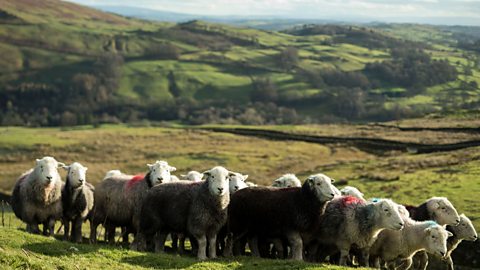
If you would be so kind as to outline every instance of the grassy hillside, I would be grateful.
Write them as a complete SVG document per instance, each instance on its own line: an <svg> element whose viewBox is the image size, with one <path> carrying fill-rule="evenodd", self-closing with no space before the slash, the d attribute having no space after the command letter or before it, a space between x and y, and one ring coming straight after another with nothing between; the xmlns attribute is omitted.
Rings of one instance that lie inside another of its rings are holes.
<svg viewBox="0 0 480 270"><path fill-rule="evenodd" d="M102 12L57 0L0 0L0 53L5 56L0 59L0 101L4 109L0 118L3 124L64 125L99 122L149 120L178 120L188 123L223 122L240 123L289 123L331 121L336 119L363 120L367 119L382 120L413 116L433 112L447 112L461 108L470 108L479 102L480 71L477 52L459 47L454 35L437 27L411 25L391 25L368 28L361 26L305 26L286 32L274 32L195 21L181 24L142 21ZM452 78L425 82L417 75L410 84L397 83L372 71L367 65L389 61L411 73L427 72L425 76L432 77L439 72L427 73L438 65L437 60L446 60L446 65L452 66ZM407 51L421 50L429 59L424 66L402 67L407 61L408 55L398 57L391 52L398 47L405 47ZM82 99L80 107L73 99ZM73 120L69 113L77 114Z"/></svg>

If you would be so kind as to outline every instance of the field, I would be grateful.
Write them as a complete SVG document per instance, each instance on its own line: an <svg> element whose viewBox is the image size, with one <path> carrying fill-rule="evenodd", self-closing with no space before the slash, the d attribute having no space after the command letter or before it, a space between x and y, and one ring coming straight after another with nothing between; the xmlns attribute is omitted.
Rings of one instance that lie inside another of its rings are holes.
<svg viewBox="0 0 480 270"><path fill-rule="evenodd" d="M177 175L193 169L201 171L218 164L251 176L249 180L262 185L269 185L273 179L287 172L296 173L302 181L309 174L322 172L336 179L336 186L353 185L363 191L367 197L388 197L405 204L418 204L432 196L447 196L460 211L471 217L476 227L480 226L480 204L476 198L480 191L479 175L480 161L479 147L431 154L415 154L399 151L373 152L360 150L352 146L341 144L316 144L304 142L272 140L208 131L198 127L165 126L161 127L136 127L125 125L108 125L95 128L86 126L70 129L48 128L26 128L6 127L0 129L0 189L8 194L17 176L32 166L34 159L46 155L51 155L66 163L79 161L89 168L87 178L89 182L98 183L107 170L118 169L131 174L146 172L145 164L163 158L178 168ZM315 265L245 258L232 261L225 260L199 263L192 258L169 255L160 256L133 252L117 247L76 245L60 242L51 238L27 235L17 229L24 227L10 212L4 218L5 228L0 229L0 263L24 269L41 269L56 265L61 269L89 269L113 264L123 269L160 268L188 268L197 269L248 268L253 267L282 269L288 267L314 269ZM330 134L341 135L343 129L363 130L365 136L372 132L383 138L424 141L436 132L430 131L383 133L376 126L317 125L313 126L276 126L279 131L313 134L328 130ZM434 120L424 119L424 126L447 127L456 119L442 119L443 126ZM475 127L477 119L456 120L465 127ZM462 133L458 141L478 138L475 134ZM438 132L439 143L444 143L445 132ZM406 128L410 122L406 121L400 125ZM72 246L80 251L70 251Z"/></svg>

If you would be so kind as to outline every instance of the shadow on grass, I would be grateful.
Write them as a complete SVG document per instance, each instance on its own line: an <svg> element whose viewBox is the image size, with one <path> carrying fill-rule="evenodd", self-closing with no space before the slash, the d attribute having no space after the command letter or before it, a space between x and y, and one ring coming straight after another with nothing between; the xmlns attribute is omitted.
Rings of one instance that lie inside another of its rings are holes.
<svg viewBox="0 0 480 270"><path fill-rule="evenodd" d="M96 252L101 248L107 247L106 245L101 245L97 244L93 245L87 244L78 244L66 241L59 241L57 238L55 243L49 242L43 242L31 243L23 245L22 247L24 250L44 255L49 256L60 256L74 254L85 254L89 253ZM109 249L116 249L116 247L107 246Z"/></svg>

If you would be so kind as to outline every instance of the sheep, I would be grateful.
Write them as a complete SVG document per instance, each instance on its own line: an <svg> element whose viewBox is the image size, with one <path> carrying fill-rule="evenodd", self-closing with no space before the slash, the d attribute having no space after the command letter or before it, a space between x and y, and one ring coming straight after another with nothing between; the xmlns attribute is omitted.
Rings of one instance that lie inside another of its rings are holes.
<svg viewBox="0 0 480 270"><path fill-rule="evenodd" d="M352 196L360 199L364 199L364 194L357 189L357 188L350 186L346 186L340 190L342 196Z"/></svg>
<svg viewBox="0 0 480 270"><path fill-rule="evenodd" d="M245 181L248 177L248 175L243 175L239 173L236 173L232 172L229 177L229 190L231 195L238 191L244 188L248 187L248 186Z"/></svg>
<svg viewBox="0 0 480 270"><path fill-rule="evenodd" d="M251 237L260 235L265 236L280 237L285 236L292 248L292 258L296 260L303 260L302 252L303 246L302 235L315 228L318 215L322 213L327 202L335 196L331 178L323 174L317 174L308 177L302 187L281 188L267 187L263 187L249 188L241 190L232 195L229 210L229 218L228 223L229 235L228 248L226 254L231 256L233 245L240 239L247 234Z"/></svg>
<svg viewBox="0 0 480 270"><path fill-rule="evenodd" d="M180 175L182 179L183 179L196 182L201 181L202 181L203 177L203 174L196 171L189 171L185 176L184 174Z"/></svg>
<svg viewBox="0 0 480 270"><path fill-rule="evenodd" d="M415 220L420 221L432 220L436 222L441 225L450 225L454 226L460 223L460 218L456 209L447 198L443 197L433 197L418 206L414 206L406 205L407 210L410 212L410 217ZM415 265L419 265L420 269L426 269L428 262L428 256L426 252L419 252L414 256Z"/></svg>
<svg viewBox="0 0 480 270"><path fill-rule="evenodd" d="M447 250L447 238L453 235L442 226L433 221L416 221L408 217L403 217L405 226L402 231L384 230L382 231L373 245L370 249L370 256L376 260L376 267L380 268L379 259L385 261L389 269L409 269L412 264L412 258L416 252L423 251L430 253L439 255L442 257L446 256ZM402 263L398 267L394 266L398 262Z"/></svg>
<svg viewBox="0 0 480 270"><path fill-rule="evenodd" d="M104 178L105 179L115 176L126 175L119 170L112 170L108 171L105 175Z"/></svg>
<svg viewBox="0 0 480 270"><path fill-rule="evenodd" d="M351 247L354 246L360 250L363 260L363 265L368 267L369 263L369 256L368 251L375 241L379 233L385 229L396 230L402 230L404 223L398 209L398 205L389 199L380 199L368 203L363 200L350 196L342 196L334 199L328 204L323 215L320 218L320 222L313 236L323 245L335 245L340 252L340 256L339 265L346 265L347 260ZM311 253L316 254L316 252Z"/></svg>
<svg viewBox="0 0 480 270"><path fill-rule="evenodd" d="M280 177L274 180L272 187L301 187L302 185L299 179L293 174L285 174Z"/></svg>
<svg viewBox="0 0 480 270"><path fill-rule="evenodd" d="M447 243L447 251L446 255L444 259L447 264L448 270L453 270L454 268L453 261L451 257L452 253L463 240L472 241L477 241L478 237L477 233L471 221L468 217L461 213L460 218L460 224L456 226L447 225L446 229L454 235L448 238Z"/></svg>
<svg viewBox="0 0 480 270"><path fill-rule="evenodd" d="M204 261L207 257L206 247L208 239L209 249L209 258L216 258L216 238L219 231L225 224L227 220L227 208L230 200L229 187L229 177L231 174L228 170L220 166L217 166L203 173L207 181L197 182L177 182L160 185L153 188L149 191L142 205L141 211L140 228L131 247L136 250L145 250L145 239L151 239L157 232L155 251L159 252L163 252L163 247L165 240L167 234L172 232L179 233L184 233L193 236L196 240L198 244L197 258Z"/></svg>
<svg viewBox="0 0 480 270"><path fill-rule="evenodd" d="M248 186L246 187L256 187L259 186L255 183L248 181L247 181L244 183Z"/></svg>
<svg viewBox="0 0 480 270"><path fill-rule="evenodd" d="M61 192L63 183L58 172L58 167L66 165L50 157L46 156L41 159L36 159L36 163L34 168L27 171L19 177L13 189L11 201L12 208L16 216L27 224L27 232L38 234L40 231L37 224L43 224L43 234L49 236L53 235L54 231L55 221L61 219L63 208L62 210Z"/></svg>
<svg viewBox="0 0 480 270"><path fill-rule="evenodd" d="M64 241L69 239L70 222L72 223L71 240L78 243L82 242L82 237L81 232L82 224L89 216L94 204L94 190L93 186L86 182L86 172L89 168L82 166L79 162L75 162L68 166L63 166L67 173L66 183L62 191L63 214L64 234Z"/></svg>
<svg viewBox="0 0 480 270"><path fill-rule="evenodd" d="M171 166L165 161L157 161L153 164L147 164L149 171L145 176L141 175L130 177L123 175L115 176L105 179L98 184L95 189L94 199L95 203L91 224L90 241L96 243L97 228L99 224L103 223L109 226L108 234L110 243L114 245L114 230L116 226L131 228L134 232L138 231L140 210L143 199L150 188L159 184L171 182L171 173L177 169Z"/></svg>

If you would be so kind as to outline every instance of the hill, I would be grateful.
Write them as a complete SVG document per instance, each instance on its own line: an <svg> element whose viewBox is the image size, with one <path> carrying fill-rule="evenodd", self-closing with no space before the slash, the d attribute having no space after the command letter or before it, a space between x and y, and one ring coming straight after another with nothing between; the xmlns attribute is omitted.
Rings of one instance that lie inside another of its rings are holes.
<svg viewBox="0 0 480 270"><path fill-rule="evenodd" d="M480 80L478 53L475 49L475 28L445 28L417 25L374 25L370 26L328 25L305 25L281 32L242 28L222 24L192 21L177 24L146 21L124 17L57 0L0 0L0 53L5 56L0 59L0 123L4 125L67 125L116 122L175 120L183 123L280 124L344 121L379 121L424 115L428 113L448 113L475 108L480 100L478 84Z"/></svg>

